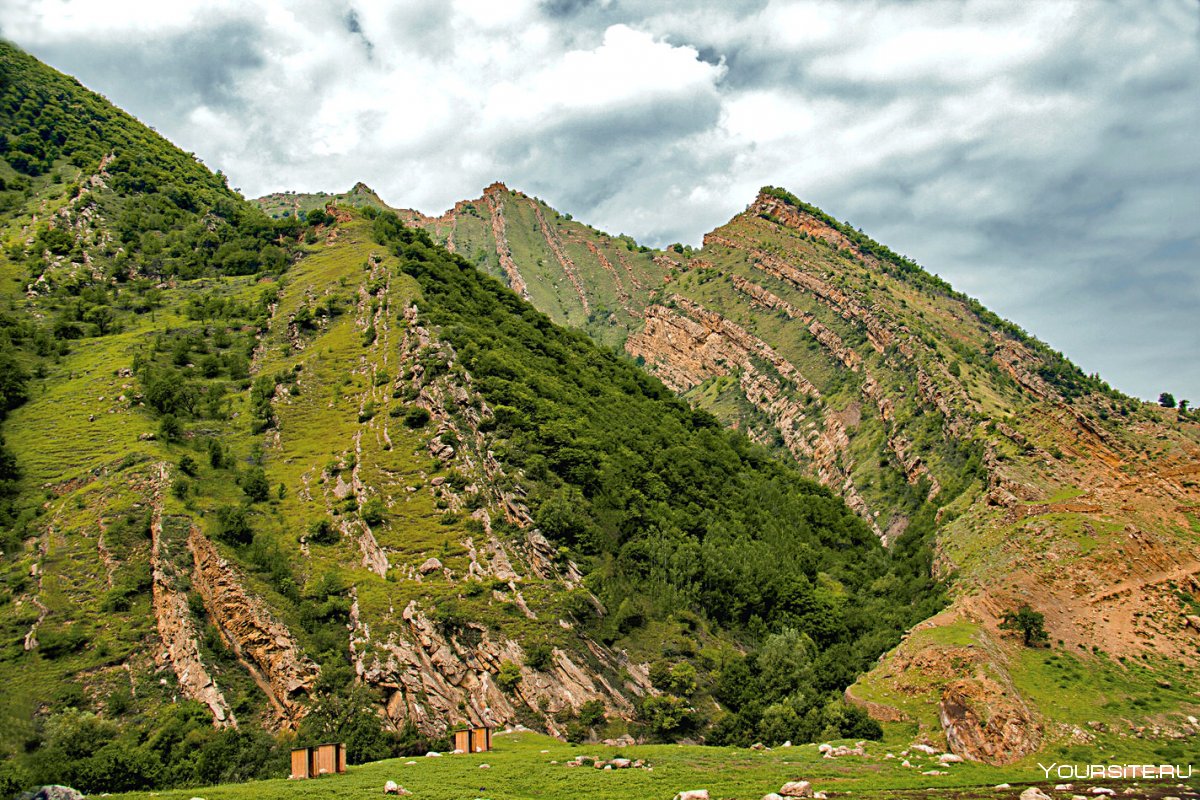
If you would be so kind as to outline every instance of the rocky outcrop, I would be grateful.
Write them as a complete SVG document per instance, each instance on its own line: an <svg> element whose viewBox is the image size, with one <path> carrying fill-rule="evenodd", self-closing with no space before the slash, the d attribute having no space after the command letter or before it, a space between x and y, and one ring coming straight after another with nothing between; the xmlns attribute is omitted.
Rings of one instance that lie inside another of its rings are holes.
<svg viewBox="0 0 1200 800"><path fill-rule="evenodd" d="M625 665L604 651L596 664L579 664L564 650L554 648L551 663L542 671L520 666L520 683L509 692L498 687L495 677L504 663L524 665L524 653L517 643L505 637L496 638L485 626L469 623L460 628L448 630L433 623L413 600L402 612L403 626L381 640L373 639L368 625L362 620L356 599L351 609L351 651L359 678L386 692L386 716L398 725L410 720L426 733L439 735L455 724L464 723L498 726L519 721L522 707L537 708L546 714L550 733L560 734L553 716L567 709L575 709L589 700L601 700L610 714L627 719L633 715L632 698L653 690L637 670L628 670L634 682L619 688L604 677L604 673L616 675Z"/></svg>
<svg viewBox="0 0 1200 800"><path fill-rule="evenodd" d="M194 560L192 584L201 597L209 617L227 644L251 673L271 702L281 726L294 729L307 710L301 701L313 687L318 673L317 665L303 654L289 630L275 618L266 604L246 588L244 580L233 566L218 554L216 548L198 528L193 526L188 536L188 545Z"/></svg>
<svg viewBox="0 0 1200 800"><path fill-rule="evenodd" d="M631 297L624 287L621 279L616 269L601 249L588 239L584 239L583 242L586 248L593 254L604 271L610 276L618 301L625 312L631 316L636 317L640 315L635 311L630 306Z"/></svg>
<svg viewBox="0 0 1200 800"><path fill-rule="evenodd" d="M647 309L645 327L628 338L625 346L630 355L641 358L670 388L683 393L709 378L737 372L740 387L747 400L768 417L789 451L804 464L810 462L819 482L835 487L878 536L884 536L867 504L853 484L851 473L853 465L845 424L834 414L825 412L820 402L821 393L798 369L761 340L739 326L689 300L673 294L669 301L678 311L665 306L652 306Z"/></svg>
<svg viewBox="0 0 1200 800"><path fill-rule="evenodd" d="M585 315L590 314L590 303L575 265L573 261L566 252L557 234L548 224L542 212L539 204L531 198L526 198L533 211L547 245L560 265L564 273L575 290Z"/></svg>
<svg viewBox="0 0 1200 800"><path fill-rule="evenodd" d="M181 579L186 577L186 568L187 540L170 535L164 528L162 494L169 479L165 463L158 466L151 522L152 605L158 633L163 646L158 660L173 669L182 697L200 702L209 708L215 727L237 727L237 721L224 696L202 660L196 626ZM171 529L188 524L182 520L174 520Z"/></svg>
<svg viewBox="0 0 1200 800"><path fill-rule="evenodd" d="M510 288L525 300L531 299L526 284L518 269L507 241L503 208L503 198L508 192L507 187L500 183L495 183L484 189L484 198L489 206L492 231L501 268L508 279Z"/></svg>
<svg viewBox="0 0 1200 800"><path fill-rule="evenodd" d="M406 325L400 347L400 362L408 369L408 376L399 378L395 386L417 391L415 403L429 412L434 432L427 445L430 453L468 478L468 483L462 492L482 498L487 546L494 555L490 563L502 573L517 575L512 566L514 558L540 578L560 581L569 589L579 584L583 575L572 561L559 558L557 551L532 525L532 518L523 500L525 492L519 481L508 475L490 448L488 438L481 430L481 423L495 416L484 399L474 391L472 377L464 369L453 374L449 367L456 364L457 357L453 349L421 324L417 307L411 304L405 311ZM498 514L523 532L525 540L508 552L513 543L502 543L490 531L491 514ZM457 508L466 505L446 485L437 487ZM430 370L427 366L432 358L440 361L447 369Z"/></svg>
<svg viewBox="0 0 1200 800"><path fill-rule="evenodd" d="M950 751L964 758L994 764L1013 763L1041 746L1041 727L1033 718L1031 712L1016 692L987 677L957 679L944 688L939 706L939 717Z"/></svg>

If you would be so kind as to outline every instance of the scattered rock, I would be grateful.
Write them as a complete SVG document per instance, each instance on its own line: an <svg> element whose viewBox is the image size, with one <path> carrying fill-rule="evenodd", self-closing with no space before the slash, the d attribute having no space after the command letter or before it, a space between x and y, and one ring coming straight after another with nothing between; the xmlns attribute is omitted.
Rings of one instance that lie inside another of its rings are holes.
<svg viewBox="0 0 1200 800"><path fill-rule="evenodd" d="M707 789L699 789L695 790L680 791L673 800L710 800L710 796Z"/></svg>
<svg viewBox="0 0 1200 800"><path fill-rule="evenodd" d="M408 796L412 794L412 792L390 780L386 782L383 790L385 794L404 796Z"/></svg>
<svg viewBox="0 0 1200 800"><path fill-rule="evenodd" d="M625 769L631 767L632 761L626 758L614 758L609 762L612 767L616 769Z"/></svg>
<svg viewBox="0 0 1200 800"><path fill-rule="evenodd" d="M813 790L810 781L793 781L785 784L781 787L778 793L784 797L813 797Z"/></svg>
<svg viewBox="0 0 1200 800"><path fill-rule="evenodd" d="M779 746L782 748L789 748L793 746L792 742L790 740L783 742L783 744Z"/></svg>
<svg viewBox="0 0 1200 800"><path fill-rule="evenodd" d="M1030 787L1021 792L1020 800L1051 800L1050 796L1037 787Z"/></svg>
<svg viewBox="0 0 1200 800"><path fill-rule="evenodd" d="M903 759L901 766L908 768L910 768L913 766L910 762L909 760L905 759L904 761Z"/></svg>
<svg viewBox="0 0 1200 800"><path fill-rule="evenodd" d="M763 751L766 749L765 745L761 742L757 742L750 746L751 750L759 751Z"/></svg>
<svg viewBox="0 0 1200 800"><path fill-rule="evenodd" d="M1110 789L1105 787L1093 787L1090 791L1092 795L1103 795L1112 796L1116 794L1115 790Z"/></svg>
<svg viewBox="0 0 1200 800"><path fill-rule="evenodd" d="M485 763L479 765L479 769L484 770L490 769L491 768L489 764Z"/></svg>
<svg viewBox="0 0 1200 800"><path fill-rule="evenodd" d="M922 771L922 775L933 776L940 776L950 774L944 771L934 770Z"/></svg>
<svg viewBox="0 0 1200 800"><path fill-rule="evenodd" d="M827 743L819 744L818 752L825 754L831 753L833 749L832 745Z"/></svg>
<svg viewBox="0 0 1200 800"><path fill-rule="evenodd" d="M441 757L442 754L438 752L434 751L430 751L426 753L426 757Z"/></svg>
<svg viewBox="0 0 1200 800"><path fill-rule="evenodd" d="M939 762L943 764L960 763L964 761L963 757L959 755L951 753L945 753L939 756Z"/></svg>
<svg viewBox="0 0 1200 800"><path fill-rule="evenodd" d="M1073 784L1066 783L1068 784L1059 784L1055 785L1054 790L1057 791L1073 791Z"/></svg>
<svg viewBox="0 0 1200 800"><path fill-rule="evenodd" d="M421 564L418 570L421 574L426 575L439 570L443 567L442 562L433 556Z"/></svg>
<svg viewBox="0 0 1200 800"><path fill-rule="evenodd" d="M994 786L993 788L997 790L1002 790L1011 788L1011 785L1007 783L1003 783Z"/></svg>
<svg viewBox="0 0 1200 800"><path fill-rule="evenodd" d="M920 743L910 745L910 750L915 750L930 755L934 755L938 754L938 750L931 746Z"/></svg>
<svg viewBox="0 0 1200 800"><path fill-rule="evenodd" d="M762 797L761 800L783 800L782 796L776 793L772 792Z"/></svg>

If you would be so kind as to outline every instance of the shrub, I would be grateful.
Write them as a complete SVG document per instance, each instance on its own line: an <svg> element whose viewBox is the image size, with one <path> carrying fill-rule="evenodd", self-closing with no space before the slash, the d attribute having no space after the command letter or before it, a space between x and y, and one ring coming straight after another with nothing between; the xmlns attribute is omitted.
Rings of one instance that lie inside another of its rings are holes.
<svg viewBox="0 0 1200 800"><path fill-rule="evenodd" d="M549 644L543 643L538 643L528 647L525 652L525 661L526 665L533 669L542 671L551 665L553 657L553 649Z"/></svg>
<svg viewBox="0 0 1200 800"><path fill-rule="evenodd" d="M404 419L405 425L411 429L419 429L424 427L430 420L430 415L428 411L421 407L412 407L406 413Z"/></svg>
<svg viewBox="0 0 1200 800"><path fill-rule="evenodd" d="M376 497L372 497L366 501L362 507L361 512L362 519L369 525L374 526L381 524L383 522L386 511L386 507L380 498Z"/></svg>
<svg viewBox="0 0 1200 800"><path fill-rule="evenodd" d="M309 526L307 540L311 543L322 544L326 545L338 542L340 538L340 530L327 518L314 521Z"/></svg>
<svg viewBox="0 0 1200 800"><path fill-rule="evenodd" d="M270 487L263 468L255 466L242 475L239 480L241 487L249 499L253 502L264 502L270 498Z"/></svg>
<svg viewBox="0 0 1200 800"><path fill-rule="evenodd" d="M501 665L495 677L496 684L503 691L509 693L513 692L520 684L521 680L521 674L520 669L517 665L510 661L504 661Z"/></svg>
<svg viewBox="0 0 1200 800"><path fill-rule="evenodd" d="M216 532L219 538L231 544L238 545L249 544L253 539L253 531L248 518L248 509L244 506L231 506L227 505L216 508L217 527Z"/></svg>

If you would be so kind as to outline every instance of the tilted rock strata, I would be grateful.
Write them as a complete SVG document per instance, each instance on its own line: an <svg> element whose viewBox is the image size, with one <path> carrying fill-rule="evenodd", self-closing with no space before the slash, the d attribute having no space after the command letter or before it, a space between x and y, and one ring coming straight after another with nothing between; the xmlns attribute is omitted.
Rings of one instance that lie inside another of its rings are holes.
<svg viewBox="0 0 1200 800"><path fill-rule="evenodd" d="M223 694L208 671L201 657L198 634L186 593L179 588L181 575L175 564L173 547L184 548L187 542L167 542L163 532L162 491L168 478L165 464L159 466L152 509L151 530L152 606L154 610L157 630L163 645L162 657L175 673L181 694L186 698L198 701L210 709L215 727L237 727L237 721Z"/></svg>
<svg viewBox="0 0 1200 800"><path fill-rule="evenodd" d="M317 665L303 654L288 629L276 619L264 602L245 588L244 580L230 564L218 554L216 547L194 526L187 540L194 559L193 586L202 598L208 615L230 647L237 653L260 681L280 717L279 724L293 729L308 710L301 700L311 691L318 673Z"/></svg>

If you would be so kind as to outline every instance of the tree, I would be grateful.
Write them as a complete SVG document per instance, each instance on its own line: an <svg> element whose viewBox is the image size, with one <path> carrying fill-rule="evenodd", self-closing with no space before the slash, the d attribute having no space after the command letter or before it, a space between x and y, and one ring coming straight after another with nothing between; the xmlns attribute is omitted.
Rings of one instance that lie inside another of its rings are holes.
<svg viewBox="0 0 1200 800"><path fill-rule="evenodd" d="M1188 411L1190 404L1190 400L1186 399L1181 399L1178 403L1178 408L1181 413L1185 413Z"/></svg>
<svg viewBox="0 0 1200 800"><path fill-rule="evenodd" d="M1018 632L1022 634L1024 645L1028 647L1034 647L1048 641L1048 635L1044 628L1044 617L1042 613L1033 611L1029 605L1025 604L1018 608L1015 612L1011 611L1004 615L1000 629Z"/></svg>
<svg viewBox="0 0 1200 800"><path fill-rule="evenodd" d="M1176 408L1176 401L1173 395L1169 392L1162 392L1159 396L1158 401L1160 405L1165 408Z"/></svg>
<svg viewBox="0 0 1200 800"><path fill-rule="evenodd" d="M247 497L254 502L264 502L270 498L270 487L262 467L253 467L241 477L240 484Z"/></svg>

